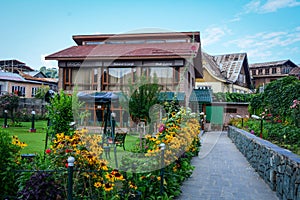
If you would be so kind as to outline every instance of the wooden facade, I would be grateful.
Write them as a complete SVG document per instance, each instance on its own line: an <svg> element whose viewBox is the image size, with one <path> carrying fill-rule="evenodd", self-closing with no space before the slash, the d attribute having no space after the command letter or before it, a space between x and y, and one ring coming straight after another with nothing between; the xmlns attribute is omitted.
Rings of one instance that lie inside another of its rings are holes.
<svg viewBox="0 0 300 200"><path fill-rule="evenodd" d="M188 106L188 99L195 86L195 82L196 78L202 78L202 68L200 34L199 32L172 32L168 33L155 33L123 34L115 35L111 34L89 35L75 35L73 38L77 45L47 56L46 60L57 60L60 74L58 87L71 94L75 87L81 92L89 93L98 92L104 93L109 92L120 93L128 90L129 84L135 84L137 78L143 76L147 78L156 77L163 90L175 93L185 93L183 103ZM86 104L86 109L90 110L90 116L89 125L96 125L100 123L103 117L104 110L103 106L95 104ZM113 104L111 107L116 116L117 123L121 127L128 122L126 115L128 111L119 104Z"/></svg>
<svg viewBox="0 0 300 200"><path fill-rule="evenodd" d="M255 88L266 85L272 81L276 80L283 77L291 75L290 73L293 69L298 68L300 67L296 65L296 64L289 60L281 60L283 61L278 61L259 63L251 64L250 66L251 74Z"/></svg>

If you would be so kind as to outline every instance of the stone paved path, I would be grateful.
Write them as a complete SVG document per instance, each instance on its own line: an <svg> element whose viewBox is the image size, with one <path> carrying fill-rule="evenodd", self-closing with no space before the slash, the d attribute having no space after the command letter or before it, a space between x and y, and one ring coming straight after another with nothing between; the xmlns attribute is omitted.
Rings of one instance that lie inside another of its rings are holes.
<svg viewBox="0 0 300 200"><path fill-rule="evenodd" d="M192 177L185 181L182 187L182 195L176 199L181 200L201 200L199 199L208 200L274 200L278 199L275 192L274 193L249 164L245 158L238 150L228 137L226 132L207 132L202 137L202 146L198 157L193 158L192 164L196 167L192 175Z"/></svg>

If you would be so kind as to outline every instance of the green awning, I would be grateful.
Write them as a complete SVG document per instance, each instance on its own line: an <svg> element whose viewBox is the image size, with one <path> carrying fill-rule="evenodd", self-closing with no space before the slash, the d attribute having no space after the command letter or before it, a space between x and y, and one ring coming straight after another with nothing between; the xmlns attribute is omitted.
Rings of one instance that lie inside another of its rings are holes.
<svg viewBox="0 0 300 200"><path fill-rule="evenodd" d="M194 89L190 96L189 102L190 100L190 102L207 103L211 103L212 101L212 90L208 89Z"/></svg>

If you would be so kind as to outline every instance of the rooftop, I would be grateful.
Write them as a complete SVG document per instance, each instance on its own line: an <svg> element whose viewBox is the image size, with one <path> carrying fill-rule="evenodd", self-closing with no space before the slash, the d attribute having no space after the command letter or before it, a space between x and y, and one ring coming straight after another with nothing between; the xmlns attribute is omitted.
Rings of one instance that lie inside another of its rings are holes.
<svg viewBox="0 0 300 200"><path fill-rule="evenodd" d="M148 58L171 57L185 57L193 55L198 52L200 45L199 43L148 43L144 44L121 44L119 45L111 44L91 45L73 46L45 57L48 60L61 60L84 59L102 59L131 58Z"/></svg>
<svg viewBox="0 0 300 200"><path fill-rule="evenodd" d="M283 65L289 62L289 63L295 67L296 66L298 66L291 61L289 60L279 60L281 61L276 61L266 62L258 63L250 64L250 66L248 67L253 68L260 68L267 67L278 66Z"/></svg>

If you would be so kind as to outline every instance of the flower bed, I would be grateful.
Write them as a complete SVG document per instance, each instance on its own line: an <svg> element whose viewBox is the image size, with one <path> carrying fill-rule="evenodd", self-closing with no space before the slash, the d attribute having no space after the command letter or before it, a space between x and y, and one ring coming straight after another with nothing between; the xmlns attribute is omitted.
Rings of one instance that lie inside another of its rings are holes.
<svg viewBox="0 0 300 200"><path fill-rule="evenodd" d="M18 172L18 176L13 179L18 185L19 190L5 195L18 196L19 198L40 199L66 199L68 192L68 167L67 158L71 156L75 158L74 167L72 188L73 192L72 196L77 199L155 199L160 196L166 199L171 198L180 194L180 185L185 179L190 176L194 167L190 163L192 157L198 154L200 145L198 136L200 127L195 115L191 111L184 108L176 108L171 105L164 105L169 109L166 117L163 121L161 127L157 133L153 135L147 135L142 149L138 143L134 151L122 157L120 167L116 170L106 160L102 158L103 150L100 144L102 140L101 135L89 134L86 129L67 133L60 133L56 134L51 144L50 148L45 151L45 159L39 156L29 163L24 160L18 163L17 169L25 169ZM166 144L162 149L162 143Z"/></svg>

